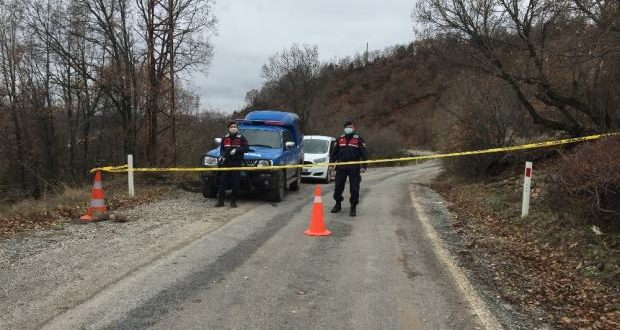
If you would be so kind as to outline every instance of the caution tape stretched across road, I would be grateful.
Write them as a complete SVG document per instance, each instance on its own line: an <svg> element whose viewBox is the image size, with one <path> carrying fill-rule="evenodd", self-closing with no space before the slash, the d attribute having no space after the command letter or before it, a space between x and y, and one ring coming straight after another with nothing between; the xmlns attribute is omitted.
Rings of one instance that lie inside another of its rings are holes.
<svg viewBox="0 0 620 330"><path fill-rule="evenodd" d="M113 166L109 166L94 168L89 172L93 173L99 171L114 173L125 173L129 171L136 172L198 172L221 171L259 171L298 168L308 168L330 166L337 166L388 163L399 162L407 162L419 160L435 159L462 156L486 154L549 147L587 141L613 136L620 136L620 132L600 134L581 137L542 142L506 147L493 148L481 150L458 152L420 156L405 157L388 159L381 159L349 162L329 163L303 164L278 165L274 166L234 167L224 167L226 168L214 167L178 168L134 168L130 170L127 165Z"/></svg>

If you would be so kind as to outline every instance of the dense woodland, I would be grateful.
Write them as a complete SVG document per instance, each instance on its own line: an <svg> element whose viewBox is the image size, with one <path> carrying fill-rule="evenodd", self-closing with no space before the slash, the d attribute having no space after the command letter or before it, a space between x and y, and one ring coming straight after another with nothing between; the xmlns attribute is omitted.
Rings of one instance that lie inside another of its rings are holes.
<svg viewBox="0 0 620 330"><path fill-rule="evenodd" d="M40 196L60 184L79 184L88 176L88 168L103 163L123 163L126 154L135 154L141 165L177 163L188 148L184 143L189 139L181 133L196 125L196 119L207 120L209 114L197 115L199 99L185 87L184 76L189 69L205 69L212 56L210 37L215 31L215 18L210 0L16 0L0 2L0 149L0 195L11 198L23 196Z"/></svg>

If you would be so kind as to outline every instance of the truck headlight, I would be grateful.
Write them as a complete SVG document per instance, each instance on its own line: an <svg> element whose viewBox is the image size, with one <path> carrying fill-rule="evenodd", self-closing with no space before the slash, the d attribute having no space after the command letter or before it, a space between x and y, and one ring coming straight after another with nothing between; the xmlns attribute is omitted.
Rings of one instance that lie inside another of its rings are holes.
<svg viewBox="0 0 620 330"><path fill-rule="evenodd" d="M206 156L203 159L203 165L206 166L217 166L218 164L218 160L216 157Z"/></svg>
<svg viewBox="0 0 620 330"><path fill-rule="evenodd" d="M272 161L270 160L259 160L257 164L257 167L261 167L272 166Z"/></svg>

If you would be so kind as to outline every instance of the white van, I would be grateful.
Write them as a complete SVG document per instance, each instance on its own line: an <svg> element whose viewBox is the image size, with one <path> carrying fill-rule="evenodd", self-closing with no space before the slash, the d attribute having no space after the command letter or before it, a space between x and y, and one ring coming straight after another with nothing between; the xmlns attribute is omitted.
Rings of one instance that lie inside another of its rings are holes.
<svg viewBox="0 0 620 330"><path fill-rule="evenodd" d="M334 137L314 135L306 135L303 139L304 164L329 163L329 156L335 141ZM328 184L334 177L334 173L326 166L320 166L322 167L303 168L301 177L304 179L319 179Z"/></svg>

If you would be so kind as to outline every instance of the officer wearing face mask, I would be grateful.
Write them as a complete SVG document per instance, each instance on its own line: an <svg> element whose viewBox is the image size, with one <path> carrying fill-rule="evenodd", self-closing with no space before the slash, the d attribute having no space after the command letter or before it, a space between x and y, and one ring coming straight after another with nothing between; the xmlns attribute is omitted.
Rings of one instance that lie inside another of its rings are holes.
<svg viewBox="0 0 620 330"><path fill-rule="evenodd" d="M347 120L344 125L344 134L337 139L330 155L330 163L339 162L350 162L354 161L367 160L367 154L366 143L356 131L354 124L351 120ZM333 196L336 202L330 213L337 213L341 211L341 202L344 200L342 196L347 178L349 178L350 194L350 216L356 216L356 207L359 201L359 194L361 178L361 173L366 172L366 164L361 165L350 165L336 166L335 188Z"/></svg>
<svg viewBox="0 0 620 330"><path fill-rule="evenodd" d="M238 133L238 127L236 122L230 122L228 126L228 132L221 141L220 150L221 159L219 163L221 167L240 167L243 165L244 153L249 150L248 142L245 137ZM231 207L237 207L236 200L240 182L240 171L224 171L220 173L219 179L218 200L216 207L224 206L225 189L232 189L231 200Z"/></svg>

